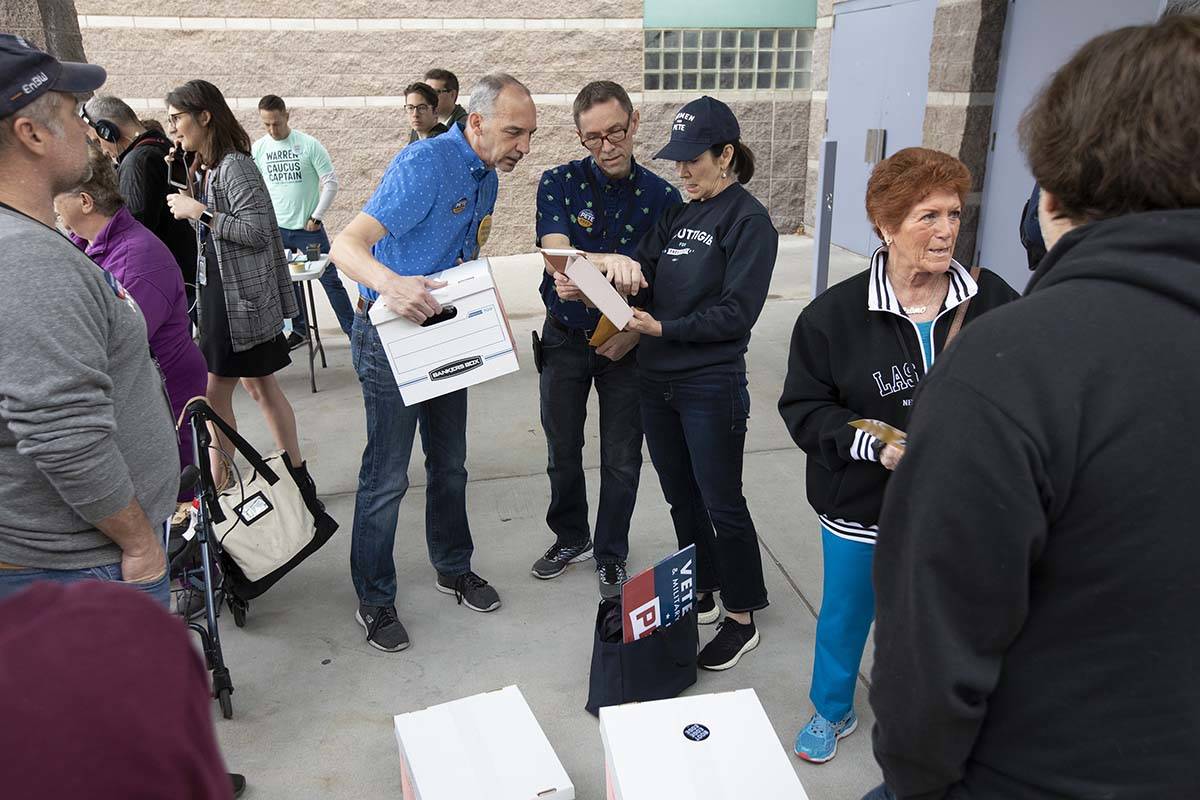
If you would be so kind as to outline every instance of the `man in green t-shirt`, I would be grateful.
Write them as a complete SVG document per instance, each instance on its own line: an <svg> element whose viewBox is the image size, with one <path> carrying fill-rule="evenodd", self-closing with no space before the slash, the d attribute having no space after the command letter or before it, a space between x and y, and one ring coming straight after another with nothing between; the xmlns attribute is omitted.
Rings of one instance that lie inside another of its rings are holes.
<svg viewBox="0 0 1200 800"><path fill-rule="evenodd" d="M329 242L322 220L337 193L338 183L328 151L316 138L289 127L289 115L284 100L276 95L267 95L259 101L259 114L267 133L253 144L252 155L263 176L271 197L284 246L292 250L305 250L309 244L319 244L322 253L329 253ZM349 336L353 320L353 312L349 298L335 266L331 264L319 277L342 330ZM307 333L307 323L300 285L295 284L300 313L293 320L293 333L288 343L294 347L302 344Z"/></svg>

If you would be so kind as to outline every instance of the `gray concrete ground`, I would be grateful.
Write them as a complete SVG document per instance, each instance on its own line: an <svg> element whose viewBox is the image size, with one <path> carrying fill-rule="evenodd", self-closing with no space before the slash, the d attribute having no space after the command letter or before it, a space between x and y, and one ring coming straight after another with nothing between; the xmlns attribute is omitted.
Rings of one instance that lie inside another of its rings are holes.
<svg viewBox="0 0 1200 800"><path fill-rule="evenodd" d="M491 615L472 612L436 590L424 543L424 477L419 449L412 460L412 489L402 505L395 551L400 586L397 607L414 643L405 653L385 654L369 647L353 617L356 603L348 566L354 492L364 437L363 409L346 339L336 329L328 306L318 307L330 365L318 374L319 393L309 393L307 367L299 357L280 379L297 412L304 451L323 497L342 527L325 548L250 606L247 626L237 630L228 612L221 617L225 652L235 686L233 720L214 717L229 769L248 775L248 798L399 798L399 769L391 715L515 683L521 688L583 800L604 798L603 752L597 721L584 711L597 591L592 562L573 567L556 581L533 579L528 568L552 540L543 520L549 497L545 445L539 421L537 377L527 352L530 333L543 316L535 288L540 267L537 259L499 259L496 270L524 361L520 372L470 390L468 508L476 547L474 569L497 586L505 605ZM760 535L771 607L756 615L763 643L726 674L702 673L691 694L755 688L788 754L795 734L812 713L807 697L821 579L820 530L803 492L804 457L793 445L776 411L794 320L808 298L813 241L802 236L783 239L771 295L750 344L749 364L752 413L745 462L745 492ZM881 780L870 750L871 713L861 681L856 702L861 730L842 742L837 759L819 767L792 760L812 800L855 800ZM674 549L674 534L657 478L647 456L631 536L630 571L643 569ZM260 415L241 391L237 406L241 429L257 447L273 449ZM594 396L585 458L593 508L598 486ZM835 250L833 281L864 268L863 258ZM869 674L870 645L862 673Z"/></svg>

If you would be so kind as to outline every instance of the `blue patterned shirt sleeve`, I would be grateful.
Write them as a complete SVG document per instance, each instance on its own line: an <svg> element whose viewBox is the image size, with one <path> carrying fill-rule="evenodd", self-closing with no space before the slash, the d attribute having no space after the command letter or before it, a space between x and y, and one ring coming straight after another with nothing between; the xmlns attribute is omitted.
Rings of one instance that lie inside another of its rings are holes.
<svg viewBox="0 0 1200 800"><path fill-rule="evenodd" d="M412 230L428 216L436 198L439 170L436 156L426 148L409 155L403 150L391 163L363 211L384 226L392 237L400 237Z"/></svg>
<svg viewBox="0 0 1200 800"><path fill-rule="evenodd" d="M564 202L566 191L559 174L562 167L544 171L537 188L536 215L536 229L537 245L541 246L542 238L548 234L561 234L570 237L570 229L568 225L568 212Z"/></svg>

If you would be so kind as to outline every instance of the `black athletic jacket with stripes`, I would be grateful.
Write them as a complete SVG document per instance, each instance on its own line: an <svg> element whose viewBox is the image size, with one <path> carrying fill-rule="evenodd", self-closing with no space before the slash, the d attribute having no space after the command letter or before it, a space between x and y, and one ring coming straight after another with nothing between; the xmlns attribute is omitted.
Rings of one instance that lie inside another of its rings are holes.
<svg viewBox="0 0 1200 800"><path fill-rule="evenodd" d="M873 544L889 471L879 464L875 437L847 426L849 422L861 418L878 419L906 431L916 388L928 370L916 325L904 313L886 276L886 248L875 251L869 269L836 285L812 301L800 314L792 334L788 370L778 408L794 441L807 455L807 498L826 527L837 536ZM1015 299L1018 295L1000 276L983 269L977 284L967 269L952 260L949 292L932 330L934 358L942 351L958 305L970 299L964 327L987 311Z"/></svg>

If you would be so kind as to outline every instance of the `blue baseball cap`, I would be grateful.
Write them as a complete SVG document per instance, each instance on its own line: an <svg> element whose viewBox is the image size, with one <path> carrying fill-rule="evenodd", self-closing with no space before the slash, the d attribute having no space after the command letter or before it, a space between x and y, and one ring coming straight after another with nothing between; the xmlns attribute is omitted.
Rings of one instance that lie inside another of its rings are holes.
<svg viewBox="0 0 1200 800"><path fill-rule="evenodd" d="M0 34L0 118L10 116L50 91L77 94L93 92L104 84L108 74L103 68L95 65L71 62L61 62L53 56L35 48L22 37L9 34Z"/></svg>
<svg viewBox="0 0 1200 800"><path fill-rule="evenodd" d="M737 141L740 137L740 127L734 114L726 104L709 96L703 96L682 107L674 118L669 142L653 158L677 161L691 161L714 145Z"/></svg>

